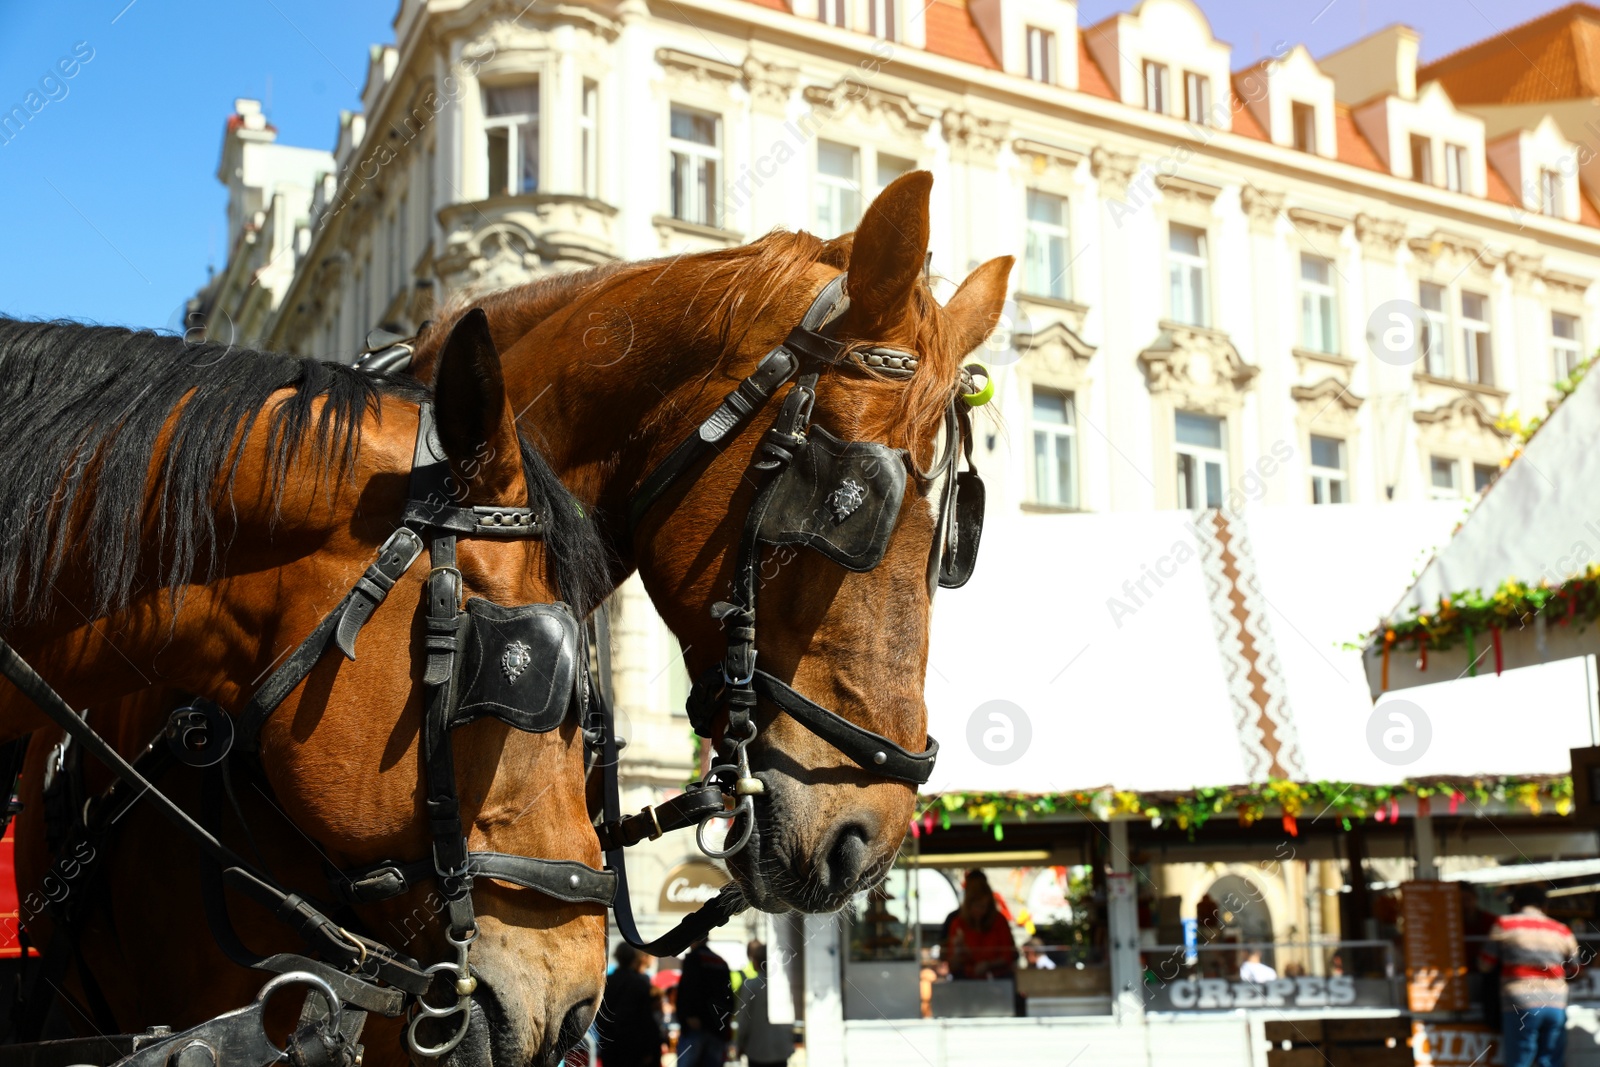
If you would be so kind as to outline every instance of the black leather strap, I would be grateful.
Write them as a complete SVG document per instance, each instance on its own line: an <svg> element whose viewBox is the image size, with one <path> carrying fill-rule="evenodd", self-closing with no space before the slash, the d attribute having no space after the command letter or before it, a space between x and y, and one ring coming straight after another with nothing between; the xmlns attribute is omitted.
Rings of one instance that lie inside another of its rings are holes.
<svg viewBox="0 0 1600 1067"><path fill-rule="evenodd" d="M756 692L864 768L876 775L915 785L925 784L931 776L939 747L937 741L929 736L927 749L921 753L912 753L884 737L866 729L811 701L789 685L759 668L755 671L754 686Z"/></svg>
<svg viewBox="0 0 1600 1067"><path fill-rule="evenodd" d="M725 807L721 791L713 786L688 789L662 804L647 807L640 813L602 824L596 828L603 851L632 846L644 840L654 840L666 833L697 826L707 818L723 812Z"/></svg>
<svg viewBox="0 0 1600 1067"><path fill-rule="evenodd" d="M595 869L574 861L555 861L495 852L470 852L467 859L467 869L472 879L488 878L513 884L570 903L592 903L610 907L616 893L616 879L613 872ZM340 871L333 879L336 891L350 904L367 904L400 896L432 880L435 874L431 859L401 864L386 864L347 874Z"/></svg>
<svg viewBox="0 0 1600 1067"><path fill-rule="evenodd" d="M357 582L335 613L338 617L335 629L335 640L348 659L354 661L356 639L361 629L371 617L398 579L414 562L424 548L422 538L412 530L402 527L393 532L380 549L378 557Z"/></svg>

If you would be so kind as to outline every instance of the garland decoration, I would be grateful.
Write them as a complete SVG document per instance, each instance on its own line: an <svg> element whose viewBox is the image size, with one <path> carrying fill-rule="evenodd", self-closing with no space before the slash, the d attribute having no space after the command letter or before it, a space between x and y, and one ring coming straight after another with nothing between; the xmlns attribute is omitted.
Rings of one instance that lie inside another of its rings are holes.
<svg viewBox="0 0 1600 1067"><path fill-rule="evenodd" d="M1440 651L1465 643L1469 661L1475 663L1475 638L1487 629L1493 641L1497 674L1502 666L1501 632L1533 625L1541 618L1553 618L1558 625L1576 624L1586 627L1600 619L1600 563L1591 563L1580 573L1554 586L1547 581L1529 583L1513 578L1502 583L1495 591L1487 595L1477 590L1457 592L1443 598L1437 606L1426 610L1412 608L1406 617L1386 621L1379 630L1385 664L1391 647L1397 643L1416 644L1420 668L1426 666L1427 651Z"/></svg>
<svg viewBox="0 0 1600 1067"><path fill-rule="evenodd" d="M1285 833L1298 837L1303 814L1315 821L1334 816L1345 831L1368 819L1389 824L1400 819L1400 799L1414 798L1419 814L1431 813L1431 797L1446 799L1451 816L1465 803L1474 809L1496 802L1536 815L1567 815L1573 810L1573 787L1570 775L1523 778L1441 779L1377 786L1328 781L1302 782L1275 780L1249 785L1198 789L1190 793L1144 793L1107 788L1048 794L957 792L939 794L912 826L917 837L952 827L957 819L979 824L998 842L1003 841L1005 824L1026 822L1029 818L1075 813L1104 822L1116 816L1143 816L1155 829L1170 822L1191 835L1214 817L1232 813L1244 827L1276 814Z"/></svg>

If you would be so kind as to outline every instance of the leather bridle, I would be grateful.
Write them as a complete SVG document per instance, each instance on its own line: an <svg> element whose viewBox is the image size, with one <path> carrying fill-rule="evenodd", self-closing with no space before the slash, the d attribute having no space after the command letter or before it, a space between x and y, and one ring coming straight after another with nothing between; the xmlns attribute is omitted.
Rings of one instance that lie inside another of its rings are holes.
<svg viewBox="0 0 1600 1067"><path fill-rule="evenodd" d="M138 796L144 795L197 846L211 875L206 912L220 947L240 964L279 973L308 972L326 981L341 999L359 1009L393 1017L412 1012L406 1039L412 1051L431 1058L450 1052L465 1036L470 1019L469 1002L478 982L469 969L469 948L478 935L472 883L481 877L520 886L566 902L612 905L619 876L578 862L469 851L461 818L451 740L451 727L461 724L459 664L467 642L474 640L469 612L462 612L462 581L455 562L458 538L540 538L544 524L534 509L520 506L459 507L452 498L450 469L434 427L431 403L422 404L403 524L390 535L371 564L344 597L256 691L237 715L238 749L258 760L261 729L288 694L304 681L332 644L353 660L360 630L426 546L431 567L426 583L426 703L420 748L432 856L414 861L382 863L332 874L335 889L348 904L392 899L431 879L442 897L453 959L426 966L382 943L341 927L316 903L279 885L269 873L245 860L146 778L81 717L7 642L0 638L0 672L85 750L104 762ZM322 960L286 953L263 959L246 949L233 932L220 893L224 883L259 903L292 928ZM174 714L178 736L193 747L196 732L213 731L206 764L216 766L229 755L228 717L202 700ZM416 1031L424 1019L462 1016L454 1034L438 1045L426 1045ZM454 998L444 1007L434 1007L425 997L442 974ZM584 715L589 690L587 670L579 670L571 701ZM584 648L569 652L577 662L587 661Z"/></svg>

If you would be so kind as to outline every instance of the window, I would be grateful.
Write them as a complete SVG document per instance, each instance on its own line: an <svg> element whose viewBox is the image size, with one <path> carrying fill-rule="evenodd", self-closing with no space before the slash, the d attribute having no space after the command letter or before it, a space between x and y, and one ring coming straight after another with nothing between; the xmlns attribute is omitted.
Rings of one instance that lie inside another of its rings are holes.
<svg viewBox="0 0 1600 1067"><path fill-rule="evenodd" d="M1026 226L1024 290L1028 293L1064 299L1071 297L1069 269L1069 236L1066 200L1062 197L1032 189L1026 191Z"/></svg>
<svg viewBox="0 0 1600 1067"><path fill-rule="evenodd" d="M876 156L875 188L874 195L880 192L896 179L915 169L917 165L915 160L879 152Z"/></svg>
<svg viewBox="0 0 1600 1067"><path fill-rule="evenodd" d="M1433 184L1431 140L1423 135L1411 134L1410 141L1411 178L1427 184Z"/></svg>
<svg viewBox="0 0 1600 1067"><path fill-rule="evenodd" d="M1433 455L1430 459L1430 496L1436 499L1448 499L1460 496L1457 478L1457 465L1455 460Z"/></svg>
<svg viewBox="0 0 1600 1067"><path fill-rule="evenodd" d="M1492 341L1488 319L1488 301L1486 296L1464 291L1461 295L1461 306L1463 353L1463 368L1465 379L1476 384L1492 385L1494 381L1492 357Z"/></svg>
<svg viewBox="0 0 1600 1067"><path fill-rule="evenodd" d="M860 182L860 154L857 148L819 139L817 144L816 223L818 234L823 237L833 237L854 229L859 220L861 211Z"/></svg>
<svg viewBox="0 0 1600 1067"><path fill-rule="evenodd" d="M847 0L819 0L819 19L823 22L841 28L847 28Z"/></svg>
<svg viewBox="0 0 1600 1067"><path fill-rule="evenodd" d="M1540 183L1539 187L1540 197L1539 212L1545 215L1559 217L1562 213L1562 189L1560 174L1553 169L1541 168L1539 177Z"/></svg>
<svg viewBox="0 0 1600 1067"><path fill-rule="evenodd" d="M1030 79L1045 83L1054 83L1056 79L1054 67L1055 36L1053 32L1033 27L1026 27L1027 62L1027 75Z"/></svg>
<svg viewBox="0 0 1600 1067"><path fill-rule="evenodd" d="M1555 376L1558 381L1572 376L1583 361L1579 319L1575 316L1557 312L1551 315L1551 346Z"/></svg>
<svg viewBox="0 0 1600 1067"><path fill-rule="evenodd" d="M1310 443L1312 504L1341 504L1349 501L1345 460L1345 442L1336 438L1311 435Z"/></svg>
<svg viewBox="0 0 1600 1067"><path fill-rule="evenodd" d="M1465 147L1453 144L1446 144L1444 149L1445 157L1445 184L1447 189L1458 192L1466 192L1467 160Z"/></svg>
<svg viewBox="0 0 1600 1067"><path fill-rule="evenodd" d="M1418 326L1419 332L1418 345L1425 361L1425 370L1428 375L1438 378L1447 378L1451 376L1450 356L1448 342L1448 332L1444 309L1445 289L1441 286L1424 282L1419 285L1419 302L1422 313Z"/></svg>
<svg viewBox="0 0 1600 1067"><path fill-rule="evenodd" d="M1179 411L1175 416L1176 458L1178 507L1193 510L1220 507L1223 502L1224 486L1226 482L1226 456L1223 445L1224 421L1220 418Z"/></svg>
<svg viewBox="0 0 1600 1067"><path fill-rule="evenodd" d="M1337 352L1336 305L1331 261L1325 258L1303 253L1301 257L1301 344L1311 351L1330 353Z"/></svg>
<svg viewBox="0 0 1600 1067"><path fill-rule="evenodd" d="M1475 493L1483 493L1497 478L1501 470L1497 465L1474 463L1473 468L1474 489Z"/></svg>
<svg viewBox="0 0 1600 1067"><path fill-rule="evenodd" d="M580 133L581 167L580 182L583 195L592 198L598 197L598 141L597 137L598 85L594 79L583 79L582 97L579 121Z"/></svg>
<svg viewBox="0 0 1600 1067"><path fill-rule="evenodd" d="M870 33L876 37L886 40L893 41L898 39L896 15L896 0L868 0L869 9Z"/></svg>
<svg viewBox="0 0 1600 1067"><path fill-rule="evenodd" d="M1292 123L1293 147L1298 150L1314 154L1317 150L1316 117L1315 107L1295 101L1292 105Z"/></svg>
<svg viewBox="0 0 1600 1067"><path fill-rule="evenodd" d="M1203 229L1172 223L1169 232L1169 276L1171 316L1175 322L1203 326L1208 325L1207 259L1206 236Z"/></svg>
<svg viewBox="0 0 1600 1067"><path fill-rule="evenodd" d="M1077 507L1075 403L1072 393L1034 388L1032 408L1035 498L1038 503L1064 507Z"/></svg>
<svg viewBox="0 0 1600 1067"><path fill-rule="evenodd" d="M716 225L719 192L720 136L720 119L712 114L674 105L670 112L671 196L671 213L674 218L704 225Z"/></svg>
<svg viewBox="0 0 1600 1067"><path fill-rule="evenodd" d="M539 188L539 87L537 82L511 86L485 86L485 115L490 195L533 193Z"/></svg>
<svg viewBox="0 0 1600 1067"><path fill-rule="evenodd" d="M1192 123L1203 126L1211 125L1212 102L1210 81L1208 77L1191 72L1185 72L1185 83L1186 118Z"/></svg>
<svg viewBox="0 0 1600 1067"><path fill-rule="evenodd" d="M1145 103L1146 109L1150 111L1165 114L1169 113L1170 85L1170 77L1168 67L1163 64L1146 61L1144 65Z"/></svg>

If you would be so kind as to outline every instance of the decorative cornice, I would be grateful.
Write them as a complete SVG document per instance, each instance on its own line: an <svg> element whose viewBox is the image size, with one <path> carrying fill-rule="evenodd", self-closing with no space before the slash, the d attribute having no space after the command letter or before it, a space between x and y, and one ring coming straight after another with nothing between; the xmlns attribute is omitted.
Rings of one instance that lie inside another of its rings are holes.
<svg viewBox="0 0 1600 1067"><path fill-rule="evenodd" d="M945 110L941 118L942 129L946 140L953 146L962 148L969 154L992 158L997 155L1010 126L1005 120L985 118L954 108Z"/></svg>
<svg viewBox="0 0 1600 1067"><path fill-rule="evenodd" d="M1359 212L1354 219L1356 237L1365 255L1392 260L1396 255L1400 246L1405 240L1406 227L1404 221L1380 218Z"/></svg>
<svg viewBox="0 0 1600 1067"><path fill-rule="evenodd" d="M1209 208L1221 191L1220 187L1174 175L1158 175L1154 182L1168 200L1185 201L1201 206Z"/></svg>
<svg viewBox="0 0 1600 1067"><path fill-rule="evenodd" d="M1265 190L1253 185L1247 184L1240 190L1241 205L1253 230L1270 234L1275 230L1276 220L1284 211L1286 198L1284 193Z"/></svg>
<svg viewBox="0 0 1600 1067"><path fill-rule="evenodd" d="M1029 333L1017 333L1013 339L1013 345L1022 356L1026 365L1043 369L1053 376L1076 384L1081 383L1096 350L1095 346L1085 342L1074 329L1065 322L1057 320Z"/></svg>
<svg viewBox="0 0 1600 1067"><path fill-rule="evenodd" d="M1565 294L1581 297L1595 281L1592 279L1557 271L1545 271L1541 276L1547 288Z"/></svg>
<svg viewBox="0 0 1600 1067"><path fill-rule="evenodd" d="M1099 182L1101 199L1121 200L1125 198L1129 186L1138 170L1139 158L1135 155L1116 152L1097 146L1091 150L1089 157L1092 173Z"/></svg>
<svg viewBox="0 0 1600 1067"><path fill-rule="evenodd" d="M851 78L845 78L831 87L809 86L802 90L802 98L817 111L826 110L834 117L854 108L864 119L880 121L904 136L919 138L932 127L932 117L921 111L907 96L879 88Z"/></svg>
<svg viewBox="0 0 1600 1067"><path fill-rule="evenodd" d="M1161 322L1158 338L1137 356L1152 394L1173 393L1184 403L1209 412L1224 412L1236 408L1242 401L1243 391L1249 388L1260 372L1260 368L1244 361L1226 334L1218 330L1170 322Z"/></svg>
<svg viewBox="0 0 1600 1067"><path fill-rule="evenodd" d="M1302 405L1317 407L1319 411L1332 404L1336 404L1347 414L1354 414L1360 407L1365 398L1351 392L1345 384L1335 377L1328 377L1312 386L1292 386L1290 392L1291 398Z"/></svg>
<svg viewBox="0 0 1600 1067"><path fill-rule="evenodd" d="M1495 417L1476 396L1461 395L1434 409L1413 412L1414 421L1423 427L1432 426L1447 427L1451 425L1465 425L1470 421L1477 424L1480 431L1488 431L1503 440L1511 436L1510 431L1499 426Z"/></svg>
<svg viewBox="0 0 1600 1067"><path fill-rule="evenodd" d="M1304 235L1309 233L1337 240L1350 224L1350 219L1339 216L1306 208L1289 208L1287 214L1297 231Z"/></svg>
<svg viewBox="0 0 1600 1067"><path fill-rule="evenodd" d="M1032 159L1036 168L1042 170L1051 166L1058 166L1069 171L1075 168L1087 155L1084 151L1058 145L1018 137L1011 142L1013 151L1020 157Z"/></svg>
<svg viewBox="0 0 1600 1067"><path fill-rule="evenodd" d="M1491 272L1499 260L1482 243L1470 237L1437 229L1429 236L1410 239L1407 244L1415 257L1430 262L1444 262L1461 270L1471 265Z"/></svg>
<svg viewBox="0 0 1600 1067"><path fill-rule="evenodd" d="M701 82L724 89L741 80L744 75L743 69L732 64L686 52L664 47L655 51L655 58L669 75L696 82Z"/></svg>
<svg viewBox="0 0 1600 1067"><path fill-rule="evenodd" d="M753 55L748 55L741 67L746 87L756 105L775 109L780 112L785 108L799 81L799 69L759 59Z"/></svg>

